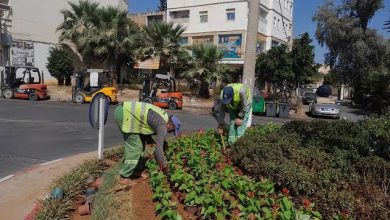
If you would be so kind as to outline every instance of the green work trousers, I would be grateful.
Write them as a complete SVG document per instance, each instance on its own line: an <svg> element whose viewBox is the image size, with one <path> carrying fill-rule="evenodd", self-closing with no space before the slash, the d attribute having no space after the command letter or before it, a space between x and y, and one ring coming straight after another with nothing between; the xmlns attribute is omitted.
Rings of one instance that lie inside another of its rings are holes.
<svg viewBox="0 0 390 220"><path fill-rule="evenodd" d="M124 161L121 169L119 173L122 177L128 178L134 174L134 173L137 169L137 167L141 166L142 161L140 159L142 155L144 150L144 146L142 142L141 137L139 134L126 133L122 133L125 141L124 150Z"/></svg>
<svg viewBox="0 0 390 220"><path fill-rule="evenodd" d="M125 133L121 131L123 137L125 142L124 147L124 161L121 169L119 173L122 177L128 178L131 176L143 166L143 160L141 160L141 156L143 155L145 143L147 140L148 136L132 133ZM121 130L123 118L123 110L122 106L118 106L115 111L114 116L120 130Z"/></svg>
<svg viewBox="0 0 390 220"><path fill-rule="evenodd" d="M248 120L252 113L252 105L245 113L243 120L242 125L238 126L235 125L235 121L238 117L238 111L231 110L229 111L230 117L230 121L228 137L228 144L231 145L235 143L238 139L244 135L247 128Z"/></svg>

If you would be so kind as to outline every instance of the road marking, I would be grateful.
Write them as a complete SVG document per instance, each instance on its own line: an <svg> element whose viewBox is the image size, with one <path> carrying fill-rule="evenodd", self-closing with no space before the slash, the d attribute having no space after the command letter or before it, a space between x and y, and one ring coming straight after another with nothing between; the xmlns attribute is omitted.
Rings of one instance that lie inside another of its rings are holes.
<svg viewBox="0 0 390 220"><path fill-rule="evenodd" d="M10 175L5 177L1 179L0 178L0 183L5 181L13 177L14 177L14 175Z"/></svg>
<svg viewBox="0 0 390 220"><path fill-rule="evenodd" d="M39 164L41 165L39 166L43 166L58 162L62 160L63 160L63 158L59 158L61 159L58 159L51 161Z"/></svg>

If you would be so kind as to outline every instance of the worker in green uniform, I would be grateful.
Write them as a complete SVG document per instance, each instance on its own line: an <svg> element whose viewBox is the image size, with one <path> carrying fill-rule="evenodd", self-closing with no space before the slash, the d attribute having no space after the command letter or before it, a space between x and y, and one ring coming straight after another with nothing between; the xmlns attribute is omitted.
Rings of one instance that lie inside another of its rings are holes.
<svg viewBox="0 0 390 220"><path fill-rule="evenodd" d="M125 185L131 185L135 183L130 179L134 177L134 172L140 164L140 159L145 147L146 141L151 139L151 135L156 135L155 143L156 147L154 155L162 171L166 174L168 171L167 160L164 153L164 150L167 145L166 140L167 134L172 131L177 137L181 125L180 120L174 116L170 116L162 109L151 104L140 102L124 102L123 105L119 105L115 110L114 116L125 141L124 152L124 163L119 173L120 177L119 183Z"/></svg>
<svg viewBox="0 0 390 220"><path fill-rule="evenodd" d="M248 122L251 116L252 112L252 104L250 98L250 89L245 85L241 83L234 83L226 86L223 90L221 94L221 105L219 106L218 123L218 128L219 132L222 132L225 125L225 112L228 111L230 115L230 120L228 136L228 144L231 145L235 143L241 136L243 136L247 128Z"/></svg>

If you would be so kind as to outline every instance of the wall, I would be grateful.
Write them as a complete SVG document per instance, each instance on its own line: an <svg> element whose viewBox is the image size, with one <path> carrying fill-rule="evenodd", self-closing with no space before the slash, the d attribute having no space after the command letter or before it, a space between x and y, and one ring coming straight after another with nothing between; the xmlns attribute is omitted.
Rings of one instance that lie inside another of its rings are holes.
<svg viewBox="0 0 390 220"><path fill-rule="evenodd" d="M9 30L14 40L29 41L33 43L34 47L33 51L34 55L34 61L33 65L44 71L45 79L52 78L46 68L47 59L50 46L54 46L58 41L59 33L55 31L63 20L63 15L59 12L63 9L69 9L70 7L67 0L14 0L9 2L12 8L12 26ZM127 11L127 0L89 0L92 2L99 2L100 5L104 6L111 5ZM23 54L29 52L18 49L16 54L13 56L23 56ZM69 0L72 2L78 2L78 0ZM12 55L10 60L13 60Z"/></svg>
<svg viewBox="0 0 390 220"><path fill-rule="evenodd" d="M180 23L187 28L185 34L195 33L214 32L221 32L242 30L246 30L248 9L246 1L227 1L226 3L222 4L207 5L195 7L180 7L180 9L174 9L168 8L168 12L167 17L168 21L173 21L171 14L172 11L176 11L189 10L190 12L189 23ZM236 13L235 17L235 21L227 21L226 9L231 9L229 8L234 8ZM202 23L200 21L200 11L207 11L208 17L208 22ZM224 2L222 1L209 1L212 2Z"/></svg>
<svg viewBox="0 0 390 220"><path fill-rule="evenodd" d="M233 3L242 2L246 2L246 0L168 0L167 4L167 8L170 9L185 7L197 6L206 5L210 5L218 3L228 3L232 2Z"/></svg>
<svg viewBox="0 0 390 220"><path fill-rule="evenodd" d="M51 44L41 43L34 43L34 59L35 65L33 65L41 70L39 71L43 71L44 75L44 79L45 81L50 80L54 80L54 79L50 74L46 67L47 61L49 54L50 47L54 45Z"/></svg>

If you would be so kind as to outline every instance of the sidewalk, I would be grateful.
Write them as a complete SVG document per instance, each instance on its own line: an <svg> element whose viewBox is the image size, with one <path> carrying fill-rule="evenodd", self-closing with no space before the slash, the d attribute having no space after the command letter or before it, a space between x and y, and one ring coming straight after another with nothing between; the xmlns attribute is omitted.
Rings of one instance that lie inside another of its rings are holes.
<svg viewBox="0 0 390 220"><path fill-rule="evenodd" d="M49 186L56 179L73 167L87 159L91 159L96 157L96 152L90 152L77 155L62 159L63 160L38 165L27 170L19 172L12 178L4 181L0 183L0 219L22 219L34 208L36 200L42 199L47 195Z"/></svg>

